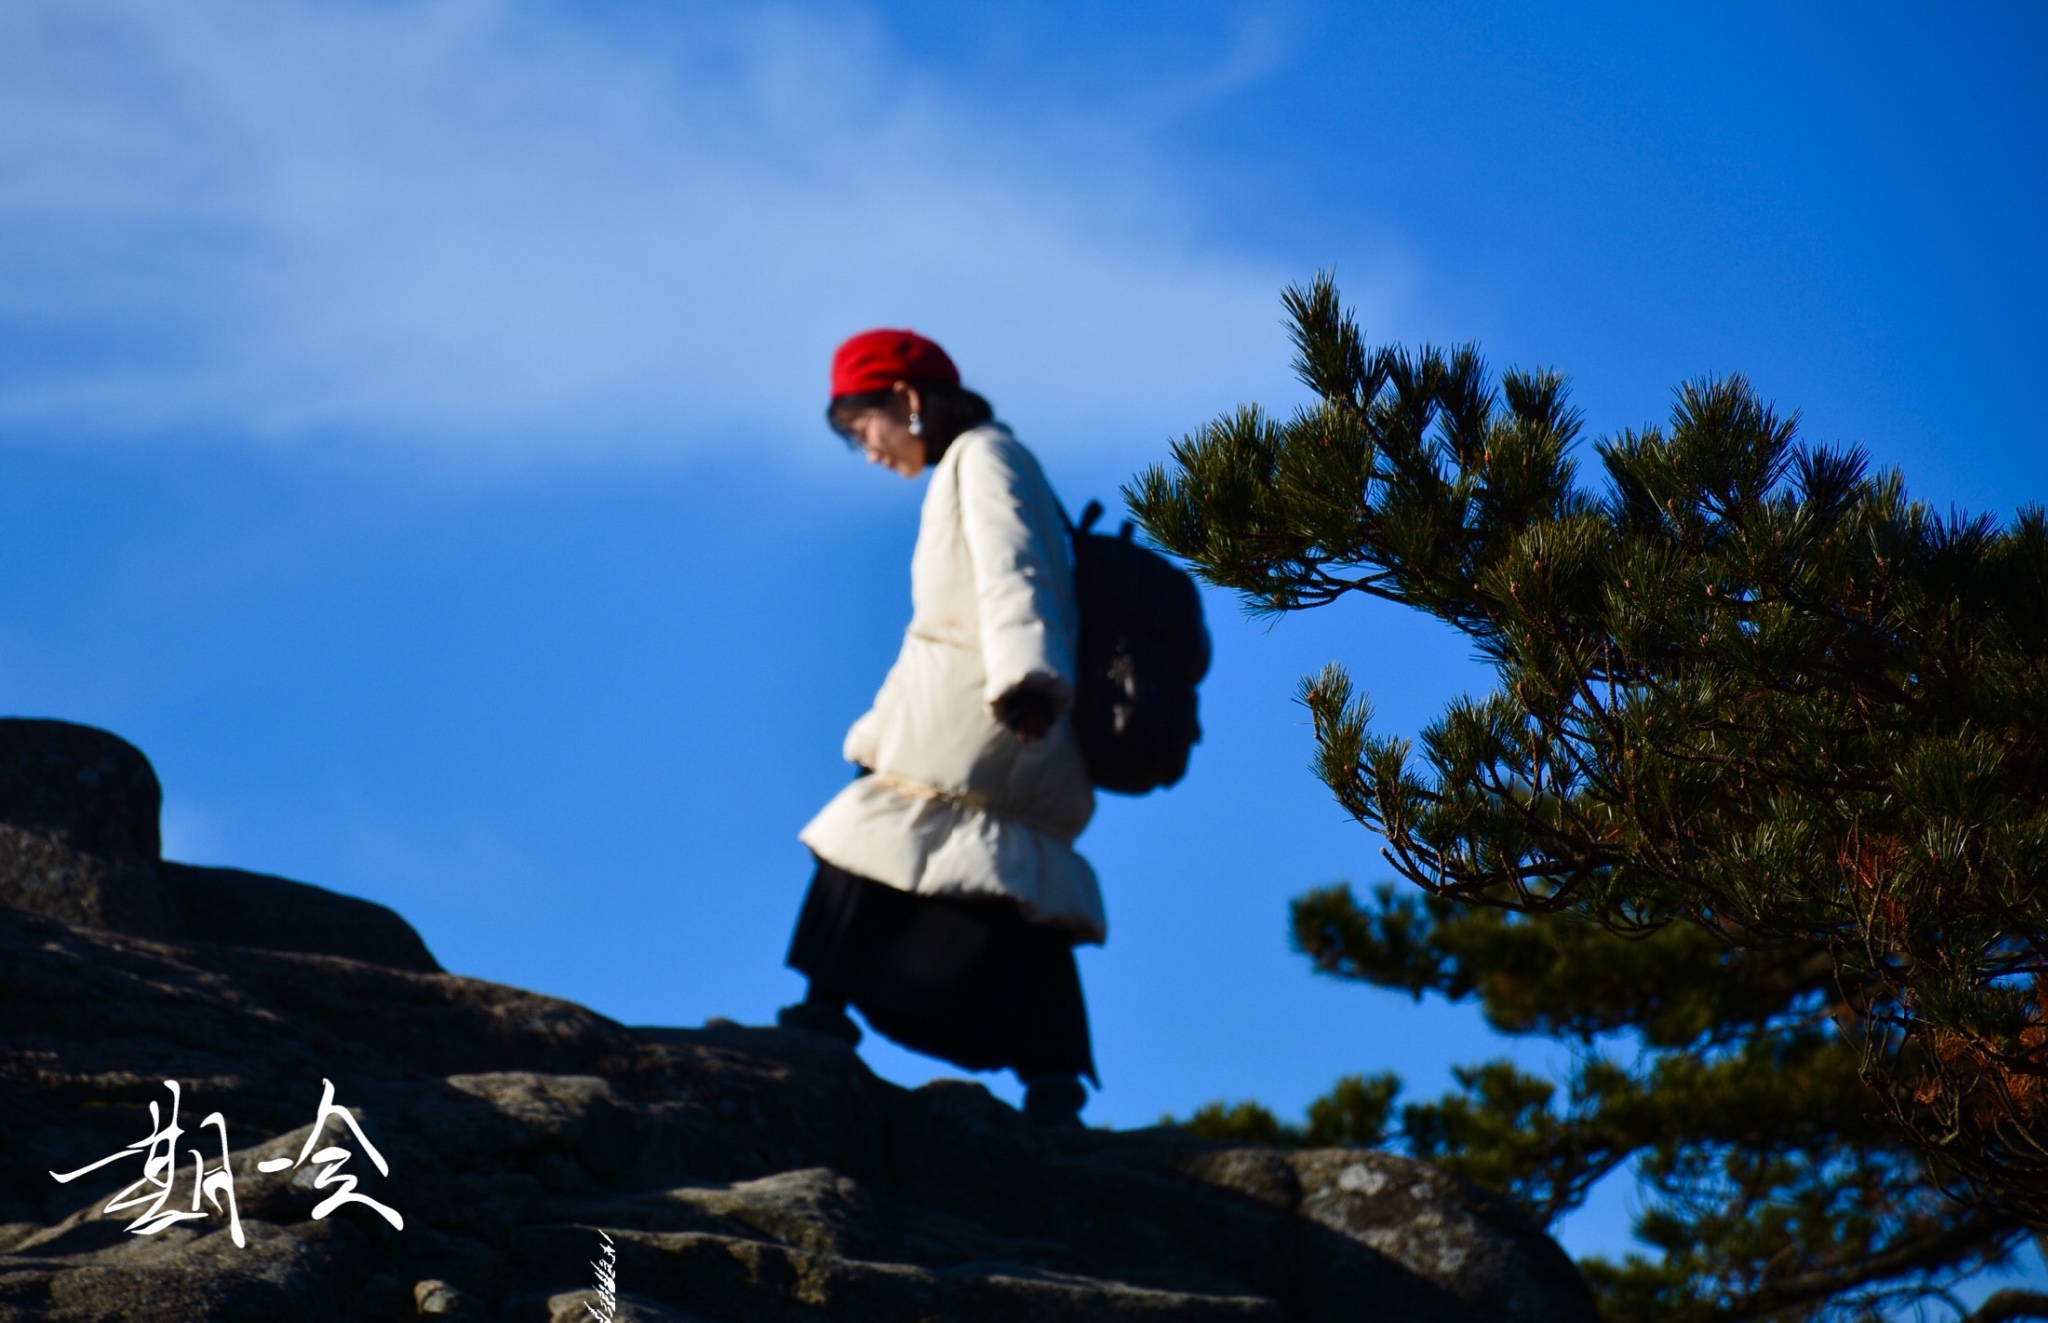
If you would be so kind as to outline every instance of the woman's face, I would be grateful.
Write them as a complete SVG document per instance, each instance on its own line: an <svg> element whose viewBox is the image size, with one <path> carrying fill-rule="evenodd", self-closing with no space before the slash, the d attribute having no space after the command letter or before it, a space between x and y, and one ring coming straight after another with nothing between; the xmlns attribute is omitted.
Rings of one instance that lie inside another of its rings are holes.
<svg viewBox="0 0 2048 1323"><path fill-rule="evenodd" d="M870 462L880 465L907 478L919 477L926 465L926 452L923 440L909 430L908 419L921 405L916 390L900 382L895 385L895 395L888 404L860 410L844 420L844 433L860 447Z"/></svg>

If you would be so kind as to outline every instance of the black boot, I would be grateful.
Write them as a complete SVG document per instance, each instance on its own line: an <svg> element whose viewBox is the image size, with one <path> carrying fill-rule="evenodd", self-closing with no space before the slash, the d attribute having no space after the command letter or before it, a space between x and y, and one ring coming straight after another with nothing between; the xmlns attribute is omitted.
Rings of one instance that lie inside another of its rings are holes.
<svg viewBox="0 0 2048 1323"><path fill-rule="evenodd" d="M1079 1129L1084 1127L1079 1114L1086 1102L1086 1091L1074 1075L1041 1075L1027 1081L1023 1112L1032 1123L1048 1129Z"/></svg>
<svg viewBox="0 0 2048 1323"><path fill-rule="evenodd" d="M780 1028L816 1033L837 1039L856 1047L862 1039L862 1031L847 1013L845 1000L822 995L813 988L804 1001L779 1009L776 1020Z"/></svg>

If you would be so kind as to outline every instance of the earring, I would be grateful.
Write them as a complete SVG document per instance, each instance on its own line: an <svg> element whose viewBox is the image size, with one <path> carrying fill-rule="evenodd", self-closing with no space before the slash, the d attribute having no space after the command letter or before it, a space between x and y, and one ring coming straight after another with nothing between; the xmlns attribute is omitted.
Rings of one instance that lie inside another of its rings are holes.
<svg viewBox="0 0 2048 1323"><path fill-rule="evenodd" d="M921 436L923 432L923 427L920 414L913 410L909 415L907 429L912 436Z"/></svg>

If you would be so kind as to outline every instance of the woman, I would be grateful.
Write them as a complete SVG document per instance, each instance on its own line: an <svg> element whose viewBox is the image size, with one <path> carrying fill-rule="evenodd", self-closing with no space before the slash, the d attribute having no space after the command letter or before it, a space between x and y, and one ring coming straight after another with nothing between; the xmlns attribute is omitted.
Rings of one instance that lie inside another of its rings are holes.
<svg viewBox="0 0 2048 1323"><path fill-rule="evenodd" d="M1105 939L1106 927L1096 878L1071 844L1093 815L1093 789L1067 714L1073 693L1078 619L1062 511L1035 459L961 382L956 367L938 344L907 330L875 330L848 339L834 355L828 422L872 461L911 479L930 471L911 568L913 613L900 653L872 705L845 737L844 755L863 770L800 833L819 863L793 937L787 963L811 979L806 1000L779 1013L779 1024L859 1039L845 1006L857 1006L872 1028L905 1046L974 1070L1011 1068L1026 1085L1026 1114L1045 1126L1078 1126L1084 1076L1095 1079L1086 1015L1071 946Z"/></svg>

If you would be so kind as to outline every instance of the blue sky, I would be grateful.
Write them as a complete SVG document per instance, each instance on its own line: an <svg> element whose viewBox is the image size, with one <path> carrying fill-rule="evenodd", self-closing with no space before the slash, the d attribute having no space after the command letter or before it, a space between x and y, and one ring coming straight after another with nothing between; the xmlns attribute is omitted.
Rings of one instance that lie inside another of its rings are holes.
<svg viewBox="0 0 2048 1323"><path fill-rule="evenodd" d="M411 918L450 969L568 996L628 1022L763 1021L800 987L779 961L807 870L794 832L845 778L838 738L877 684L903 627L918 488L859 464L820 425L827 355L853 329L907 323L941 339L1076 504L1114 490L1176 437L1240 401L1293 404L1278 290L1329 266L1375 338L1479 342L1493 362L1565 370L1594 435L1662 419L1680 379L1742 370L1820 441L1863 445L1933 503L2007 513L2048 493L2039 405L2048 268L2039 237L2048 177L2048 16L2020 3L1918 13L1903 6L1080 5L508 3L501 0L226 0L200 5L18 0L0 14L0 709L102 724L139 743L160 768L173 856L273 871L384 901ZM1385 876L1374 845L1313 782L1293 679L1335 657L1349 662L1390 726L1413 730L1482 675L1458 640L1387 607L1349 604L1269 628L1216 597L1205 741L1183 786L1140 801L1108 799L1082 845L1102 873L1113 933L1082 958L1105 1087L1090 1116L1130 1126L1225 1095L1296 1111L1341 1072L1395 1068L1433 1094L1453 1062L1548 1051L1492 1038L1471 1013L1317 981L1285 946L1286 899L1314 883ZM1574 1249L1622 1242L1627 1199L1614 1188L1563 1228ZM946 1070L875 1043L875 1067L911 1084Z"/></svg>

